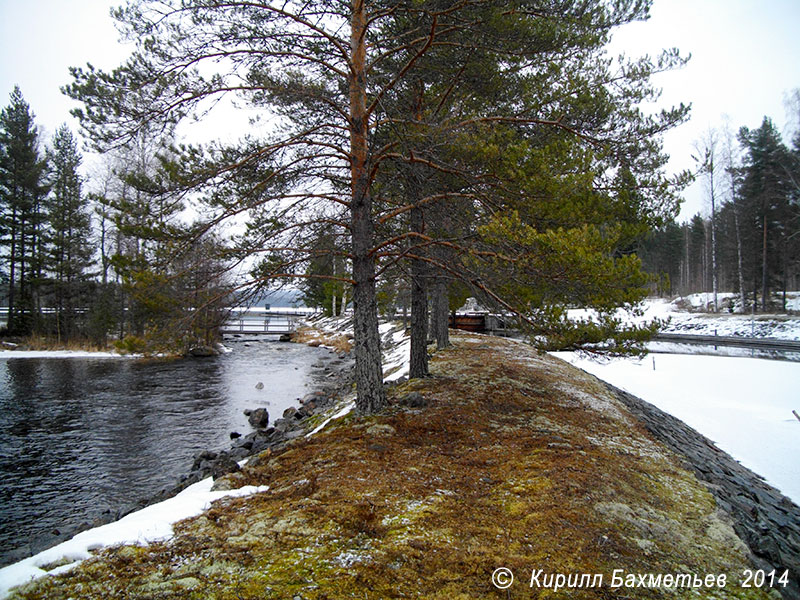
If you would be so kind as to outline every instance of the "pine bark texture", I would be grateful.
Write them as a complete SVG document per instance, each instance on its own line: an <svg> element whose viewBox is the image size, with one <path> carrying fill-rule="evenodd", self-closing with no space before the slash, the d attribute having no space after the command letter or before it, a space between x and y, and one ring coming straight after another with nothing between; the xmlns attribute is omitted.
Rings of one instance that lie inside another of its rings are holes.
<svg viewBox="0 0 800 600"><path fill-rule="evenodd" d="M365 32L367 23L365 6L363 0L354 0L351 24L351 49L352 71L350 81L350 127L352 195L350 208L352 241L355 360L357 407L361 413L368 414L379 411L387 405L383 381L375 281L375 259L371 251L375 236L369 182L368 129L368 115L366 107L366 47Z"/></svg>
<svg viewBox="0 0 800 600"><path fill-rule="evenodd" d="M428 304L426 280L426 266L420 258L412 258L411 263L411 340L409 378L425 378L428 374L427 340L428 336ZM410 211L410 228L412 232L423 233L424 226L422 208L416 207ZM423 249L417 249L415 253L420 254Z"/></svg>
<svg viewBox="0 0 800 600"><path fill-rule="evenodd" d="M433 326L437 347L440 350L446 348L450 345L449 340L449 305L447 289L447 282L441 277L437 277L434 287L432 306L432 317Z"/></svg>

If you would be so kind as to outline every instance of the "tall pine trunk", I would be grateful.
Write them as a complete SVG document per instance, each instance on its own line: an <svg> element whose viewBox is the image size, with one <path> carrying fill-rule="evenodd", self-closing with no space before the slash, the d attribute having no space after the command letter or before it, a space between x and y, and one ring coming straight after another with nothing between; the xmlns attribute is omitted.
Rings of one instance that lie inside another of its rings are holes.
<svg viewBox="0 0 800 600"><path fill-rule="evenodd" d="M421 258L411 258L411 326L409 378L422 378L428 375L427 340L428 336L428 303L426 279L426 266ZM424 226L422 209L415 205L410 212L410 228L412 232L423 233ZM413 238L411 244L419 244L419 239ZM424 251L420 248L413 252L419 254ZM412 201L416 202L416 197Z"/></svg>
<svg viewBox="0 0 800 600"><path fill-rule="evenodd" d="M12 217L10 231L10 253L9 276L8 299L8 310L6 327L8 331L13 332L16 320L15 311L16 264L17 259L16 255L17 247L17 215L16 206L12 210Z"/></svg>
<svg viewBox="0 0 800 600"><path fill-rule="evenodd" d="M437 349L441 350L449 346L449 330L448 326L449 316L449 305L446 280L442 277L438 276L435 281L433 290L432 313L433 332L436 339Z"/></svg>
<svg viewBox="0 0 800 600"><path fill-rule="evenodd" d="M335 288L333 288L331 296L331 316L336 317L337 315L337 298L338 300L337 294ZM332 262L332 276L336 277L336 261L335 256Z"/></svg>
<svg viewBox="0 0 800 600"><path fill-rule="evenodd" d="M355 367L357 399L356 404L359 411L364 414L375 413L386 406L386 395L384 390L378 324L375 279L375 258L371 251L374 241L374 228L368 159L368 116L366 108L366 8L363 0L353 0L351 22L351 49L352 71L349 84L350 90L350 113L351 171L352 193L350 207L352 246L353 251Z"/></svg>

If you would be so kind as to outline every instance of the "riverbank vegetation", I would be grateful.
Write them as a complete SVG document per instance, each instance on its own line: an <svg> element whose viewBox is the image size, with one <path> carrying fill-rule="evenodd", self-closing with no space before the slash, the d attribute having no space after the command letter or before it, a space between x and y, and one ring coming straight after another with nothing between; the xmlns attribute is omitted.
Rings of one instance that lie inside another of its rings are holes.
<svg viewBox="0 0 800 600"><path fill-rule="evenodd" d="M676 591L664 588L609 589L615 568L630 574L726 574L728 583L723 589L703 589L704 598L768 598L767 592L739 587L740 575L749 565L746 549L709 493L668 449L652 439L608 389L592 377L516 341L457 333L450 348L436 353L431 363L431 377L392 386L388 410L371 418L342 417L312 437L293 441L284 452L256 456L230 483L268 485L270 490L250 497L217 502L202 515L177 523L173 539L152 545L109 548L61 576L48 577L18 590L16 598L173 598L260 599L301 597L307 600L346 598L460 598L555 597L551 590L530 588L531 573L603 574L603 587L572 590L579 598L605 598L632 591L637 598L673 598ZM499 566L509 568L517 579L508 591L493 587L491 575Z"/></svg>
<svg viewBox="0 0 800 600"><path fill-rule="evenodd" d="M642 107L659 96L653 76L686 64L678 49L639 58L609 56L607 48L615 29L648 17L650 0L545 3L529 0L510 7L489 2L293 2L277 4L135 1L113 12L120 30L136 47L130 58L116 69L74 68L65 93L82 104L74 111L89 142L107 158L107 172L93 180L91 196L99 240L93 257L66 248L85 248L89 199L75 173L79 157L66 129L53 144L52 177L38 153L32 114L17 89L4 115L2 189L10 331L72 336L76 329L91 338L159 348L208 343L223 318L231 289L254 291L287 282L302 287L307 301L337 315L352 302L359 409L366 415L386 404L382 383L378 314L402 307L411 312L411 377L426 377L428 328L440 349L448 346L447 315L469 295L515 322L540 349L584 349L611 354L637 353L659 324L625 325L617 310L635 312L651 281L638 255L649 232L670 226L690 173L668 174L661 136L687 119L690 109L682 104L649 114ZM180 138L183 124L208 117L231 98L254 112L247 136L191 145ZM768 181L741 173L741 189L756 205ZM568 320L568 308L594 308L593 320ZM13 156L25 158L25 170L15 171Z"/></svg>
<svg viewBox="0 0 800 600"><path fill-rule="evenodd" d="M0 221L3 251L0 272L4 281L5 335L37 349L73 347L104 349L113 343L120 349L139 352L184 351L197 344L210 345L218 339L217 329L225 319L230 285L225 280L224 265L217 252L218 242L212 235L187 238L178 218L183 206L179 203L165 203L146 193L135 183L156 169L153 148L142 145L108 155L108 173L92 182L94 188L102 184L102 192L87 192L85 179L78 173L82 160L77 138L65 125L58 129L50 146L43 150L30 107L17 87L0 115Z"/></svg>

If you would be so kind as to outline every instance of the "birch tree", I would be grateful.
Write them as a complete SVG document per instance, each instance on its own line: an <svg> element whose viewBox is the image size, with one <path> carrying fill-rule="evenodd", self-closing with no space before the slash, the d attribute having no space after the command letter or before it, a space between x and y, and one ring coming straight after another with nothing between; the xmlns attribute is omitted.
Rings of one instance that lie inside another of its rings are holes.
<svg viewBox="0 0 800 600"><path fill-rule="evenodd" d="M720 176L720 169L718 135L714 129L709 129L696 144L696 154L692 157L698 165L699 172L703 175L711 208L711 218L710 222L711 236L711 271L713 302L713 312L718 312L718 296L719 278L717 262L717 245L716 241L717 225L717 212L716 207Z"/></svg>

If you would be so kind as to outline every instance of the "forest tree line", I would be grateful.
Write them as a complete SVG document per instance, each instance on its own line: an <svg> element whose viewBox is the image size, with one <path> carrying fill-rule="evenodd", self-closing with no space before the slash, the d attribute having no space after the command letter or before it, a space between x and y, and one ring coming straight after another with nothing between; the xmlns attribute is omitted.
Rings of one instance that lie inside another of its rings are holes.
<svg viewBox="0 0 800 600"><path fill-rule="evenodd" d="M0 114L0 274L3 292L1 304L7 308L5 333L12 336L49 338L58 343L89 343L104 348L113 338L119 348L130 351L187 350L197 344L211 345L218 338L217 329L225 314L229 290L212 237L194 238L189 244L181 234L179 217L183 205L164 202L137 184L157 170L151 139L143 137L123 151L104 155L103 173L95 174L90 190L80 170L82 157L77 136L65 125L58 128L49 144L43 145L33 112L17 86Z"/></svg>
<svg viewBox="0 0 800 600"><path fill-rule="evenodd" d="M688 223L667 222L644 239L639 250L646 269L655 276L654 290L662 296L686 295L697 292L723 291L735 294L735 301L725 301L726 310L749 311L786 310L786 292L800 289L800 130L796 133L790 145L786 145L771 119L765 117L758 129L741 128L735 138L730 133L711 130L698 142L700 161L698 177L702 179L710 206L713 198L713 210L706 216L696 213ZM723 309L722 303L717 301L717 310Z"/></svg>

